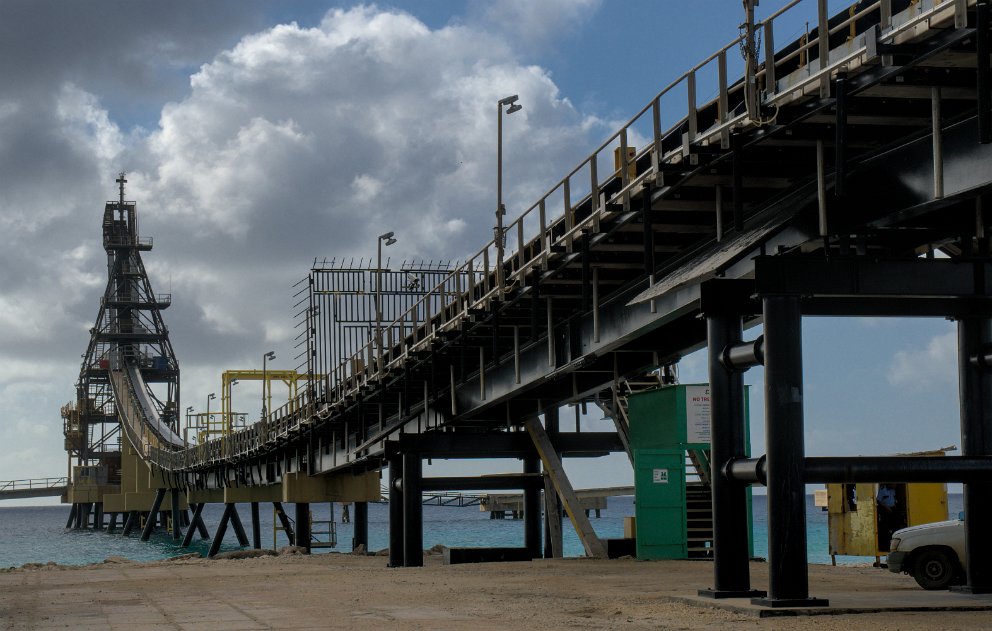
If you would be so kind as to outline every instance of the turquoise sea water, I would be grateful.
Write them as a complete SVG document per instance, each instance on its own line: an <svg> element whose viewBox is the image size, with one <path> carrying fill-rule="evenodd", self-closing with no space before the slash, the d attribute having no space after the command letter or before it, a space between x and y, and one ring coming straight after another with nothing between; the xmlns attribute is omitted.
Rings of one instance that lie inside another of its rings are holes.
<svg viewBox="0 0 992 631"><path fill-rule="evenodd" d="M65 531L64 527L69 511L69 506L23 507L0 507L0 568L53 561L60 564L78 565L99 562L110 556L118 556L140 561L155 560L192 552L206 555L209 542L197 539L189 549L179 549L165 533L156 532L148 543L141 542L136 533L126 538L103 531ZM450 546L521 546L523 541L523 522L509 519L493 521L476 507L467 508L424 506L424 548L439 544ZM807 497L807 524L808 556L810 563L829 563L827 523L826 513L814 506L812 496ZM609 506L598 519L592 516L591 522L600 538L623 537L623 517L634 514L633 497L609 498ZM372 503L369 507L369 549L374 551L388 547L388 505ZM765 558L767 551L767 525L765 496L754 496L754 555ZM280 547L288 543L283 532L273 533L273 513L270 505L263 504L261 512L262 547ZM341 523L341 507L336 504L334 517L337 531L337 551L350 552L353 533L351 524ZM566 519L564 531L565 556L581 556L583 552L578 538ZM222 505L210 505L203 512L209 532L213 533L222 513ZM311 504L315 521L330 518L330 506L326 504ZM961 509L961 495L949 495L949 513L955 516ZM222 550L239 549L233 529L229 528ZM248 505L238 505L241 520L250 534L250 513ZM838 563L862 563L874 560L867 557L838 557Z"/></svg>

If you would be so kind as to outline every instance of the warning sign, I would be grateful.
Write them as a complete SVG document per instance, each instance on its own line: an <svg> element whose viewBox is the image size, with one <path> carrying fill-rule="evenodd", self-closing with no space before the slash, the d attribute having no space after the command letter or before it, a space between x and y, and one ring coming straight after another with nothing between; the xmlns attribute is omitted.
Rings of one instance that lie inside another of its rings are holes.
<svg viewBox="0 0 992 631"><path fill-rule="evenodd" d="M710 443L711 438L710 427L710 391L709 386L685 386L686 406L686 443Z"/></svg>
<svg viewBox="0 0 992 631"><path fill-rule="evenodd" d="M669 478L669 469L653 469L653 483L658 484L668 484Z"/></svg>

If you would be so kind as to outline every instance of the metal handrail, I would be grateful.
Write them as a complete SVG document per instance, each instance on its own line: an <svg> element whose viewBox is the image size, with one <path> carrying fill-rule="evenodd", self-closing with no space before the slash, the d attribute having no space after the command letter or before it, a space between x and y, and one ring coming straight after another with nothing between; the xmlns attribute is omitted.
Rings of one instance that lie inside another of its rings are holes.
<svg viewBox="0 0 992 631"><path fill-rule="evenodd" d="M37 489L44 489L55 488L67 485L67 476L55 477L29 479L23 479L4 481L0 481L0 492Z"/></svg>

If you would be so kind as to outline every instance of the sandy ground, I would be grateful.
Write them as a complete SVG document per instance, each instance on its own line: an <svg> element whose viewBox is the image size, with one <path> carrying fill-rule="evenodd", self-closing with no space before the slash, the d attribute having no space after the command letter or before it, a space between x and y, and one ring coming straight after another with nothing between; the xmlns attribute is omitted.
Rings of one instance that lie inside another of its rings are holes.
<svg viewBox="0 0 992 631"><path fill-rule="evenodd" d="M711 582L712 565L706 562L566 559L520 563L444 566L439 557L427 557L425 568L387 568L385 558L328 554L309 556L285 556L235 560L191 559L143 563L118 560L81 568L52 566L0 571L0 628L7 629L384 629L678 629L816 629L820 631L860 629L992 629L992 611L896 612L760 619L744 613L690 605L672 598L691 595ZM925 595L910 578L871 568L811 566L811 595L836 595L839 591L870 599L873 594L899 593L912 599ZM757 587L765 586L767 566L752 564L752 580Z"/></svg>

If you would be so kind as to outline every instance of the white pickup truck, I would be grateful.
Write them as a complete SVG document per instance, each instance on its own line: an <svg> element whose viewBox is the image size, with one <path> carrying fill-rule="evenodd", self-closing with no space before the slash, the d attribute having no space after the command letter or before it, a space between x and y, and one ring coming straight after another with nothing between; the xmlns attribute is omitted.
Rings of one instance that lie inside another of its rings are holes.
<svg viewBox="0 0 992 631"><path fill-rule="evenodd" d="M911 574L920 586L928 590L937 590L948 589L952 584L964 583L965 569L963 562L965 555L965 546L964 523L962 519L925 524L902 529L893 533L887 558L888 569L892 572Z"/></svg>

